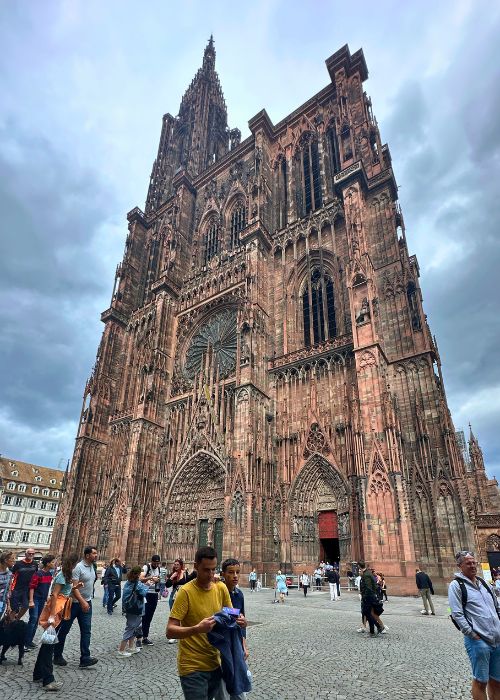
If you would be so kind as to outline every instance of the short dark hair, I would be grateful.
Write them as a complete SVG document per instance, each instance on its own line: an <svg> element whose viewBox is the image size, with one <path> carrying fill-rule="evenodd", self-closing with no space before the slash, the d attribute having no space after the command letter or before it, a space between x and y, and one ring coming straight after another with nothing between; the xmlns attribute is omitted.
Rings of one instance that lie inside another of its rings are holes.
<svg viewBox="0 0 500 700"><path fill-rule="evenodd" d="M200 563L202 559L212 559L217 558L217 553L213 547L209 546L199 547L195 554L195 563L198 564Z"/></svg>
<svg viewBox="0 0 500 700"><path fill-rule="evenodd" d="M84 547L84 556L86 556L92 553L93 550L96 550L97 552L97 548L94 546L89 546L91 545Z"/></svg>
<svg viewBox="0 0 500 700"><path fill-rule="evenodd" d="M48 554L43 557L41 563L43 568L44 567L46 566L56 559L55 555L52 555Z"/></svg>
<svg viewBox="0 0 500 700"><path fill-rule="evenodd" d="M366 567L366 563L364 561L360 561L359 563L359 567L362 569L365 569Z"/></svg>
<svg viewBox="0 0 500 700"><path fill-rule="evenodd" d="M233 566L241 564L240 563L237 559L233 558L228 558L222 563L221 568L222 572L224 572L229 566Z"/></svg>

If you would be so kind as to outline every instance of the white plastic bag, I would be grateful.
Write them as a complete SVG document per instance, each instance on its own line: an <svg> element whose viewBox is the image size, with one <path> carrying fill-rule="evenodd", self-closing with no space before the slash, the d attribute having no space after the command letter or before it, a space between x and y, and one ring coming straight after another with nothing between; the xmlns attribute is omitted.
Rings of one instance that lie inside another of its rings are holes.
<svg viewBox="0 0 500 700"><path fill-rule="evenodd" d="M54 645L58 643L58 639L57 632L53 626L49 625L43 633L41 639L41 644L47 644Z"/></svg>

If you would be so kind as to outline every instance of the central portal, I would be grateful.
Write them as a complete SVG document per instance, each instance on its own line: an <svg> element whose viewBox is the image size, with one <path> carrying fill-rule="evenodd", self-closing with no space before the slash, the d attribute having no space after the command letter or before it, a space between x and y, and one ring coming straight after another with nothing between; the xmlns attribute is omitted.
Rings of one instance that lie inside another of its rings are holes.
<svg viewBox="0 0 500 700"><path fill-rule="evenodd" d="M318 531L320 546L319 559L332 564L340 561L340 552L337 513L332 510L319 512L318 517Z"/></svg>
<svg viewBox="0 0 500 700"><path fill-rule="evenodd" d="M204 518L199 520L198 535L198 547L203 547L208 545L213 546L217 554L218 565L220 565L222 561L223 541L223 518L216 518L212 521L206 518Z"/></svg>

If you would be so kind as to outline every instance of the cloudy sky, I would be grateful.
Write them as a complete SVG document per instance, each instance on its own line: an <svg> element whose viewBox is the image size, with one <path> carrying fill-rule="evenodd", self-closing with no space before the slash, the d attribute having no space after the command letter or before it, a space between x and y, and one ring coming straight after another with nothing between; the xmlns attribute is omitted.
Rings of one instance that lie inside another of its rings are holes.
<svg viewBox="0 0 500 700"><path fill-rule="evenodd" d="M388 1L347 3L334 1L187 2L174 4L166 1L6 0L0 3L0 211L0 453L47 466L63 466L72 453L83 388L92 366L101 332L99 315L109 304L116 264L121 260L127 227L125 213L137 205L143 207L164 113L176 114L183 93L199 66L208 37L213 31L217 53L217 67L228 106L229 122L248 136L248 120L264 106L275 124L329 82L324 60L347 42L352 52L363 47L370 75L365 88L371 96L383 139L390 144L410 248L419 258L425 307L441 351L448 398L457 428L467 428L469 420L483 447L489 472L500 477L500 294L497 287L500 274L500 63L498 59L500 3L466 1L401 3Z"/></svg>

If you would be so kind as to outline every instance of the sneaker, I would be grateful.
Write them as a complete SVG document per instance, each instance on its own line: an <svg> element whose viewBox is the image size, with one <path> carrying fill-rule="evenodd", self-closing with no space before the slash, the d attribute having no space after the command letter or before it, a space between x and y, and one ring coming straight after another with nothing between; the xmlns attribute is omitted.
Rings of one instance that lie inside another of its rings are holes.
<svg viewBox="0 0 500 700"><path fill-rule="evenodd" d="M369 636L370 638L374 638L378 636L376 633L371 633L370 631Z"/></svg>
<svg viewBox="0 0 500 700"><path fill-rule="evenodd" d="M153 642L147 638L143 638L142 645L145 646L154 645L154 642Z"/></svg>
<svg viewBox="0 0 500 700"><path fill-rule="evenodd" d="M421 612L422 615L428 615L429 613L427 611L423 610Z"/></svg>
<svg viewBox="0 0 500 700"><path fill-rule="evenodd" d="M55 665L62 666L67 666L67 662L62 656L60 657L54 657L53 662Z"/></svg>
<svg viewBox="0 0 500 700"><path fill-rule="evenodd" d="M356 632L361 633L365 633L366 631L367 630L363 627L361 627L357 629Z"/></svg>
<svg viewBox="0 0 500 700"><path fill-rule="evenodd" d="M37 645L32 642L25 644L25 648L30 648L28 649L32 650L37 648Z"/></svg>
<svg viewBox="0 0 500 700"><path fill-rule="evenodd" d="M117 656L122 657L129 657L132 655L130 651L124 650L125 651L118 650L117 655Z"/></svg>
<svg viewBox="0 0 500 700"><path fill-rule="evenodd" d="M80 663L79 668L86 668L90 667L94 665L98 662L98 659L94 657L89 657L79 662Z"/></svg>
<svg viewBox="0 0 500 700"><path fill-rule="evenodd" d="M434 616L435 616L435 612L432 612L431 615Z"/></svg>
<svg viewBox="0 0 500 700"><path fill-rule="evenodd" d="M388 633L388 629L389 628L385 627L378 633L381 634L386 634Z"/></svg>
<svg viewBox="0 0 500 700"><path fill-rule="evenodd" d="M142 652L140 647L127 647L126 651L131 655Z"/></svg>
<svg viewBox="0 0 500 700"><path fill-rule="evenodd" d="M169 639L168 642L168 644L175 644L176 640L177 639Z"/></svg>
<svg viewBox="0 0 500 700"><path fill-rule="evenodd" d="M33 649L31 647L25 646L24 648L24 652L27 653L32 651Z"/></svg>
<svg viewBox="0 0 500 700"><path fill-rule="evenodd" d="M46 691L60 691L63 686L63 684L54 681L49 684L45 686L42 688Z"/></svg>
<svg viewBox="0 0 500 700"><path fill-rule="evenodd" d="M142 640L137 640L136 643L136 648L141 649L142 649Z"/></svg>

